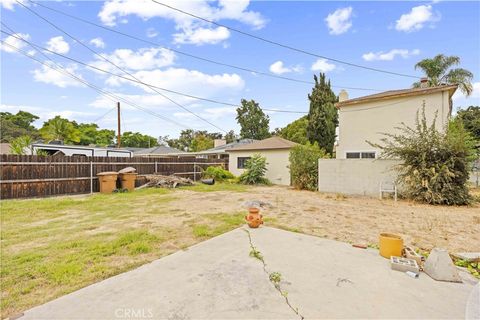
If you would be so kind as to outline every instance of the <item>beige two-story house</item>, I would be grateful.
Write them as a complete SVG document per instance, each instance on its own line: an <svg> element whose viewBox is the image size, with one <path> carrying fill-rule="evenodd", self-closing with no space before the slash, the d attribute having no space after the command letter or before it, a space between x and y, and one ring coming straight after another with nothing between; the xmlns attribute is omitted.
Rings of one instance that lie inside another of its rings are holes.
<svg viewBox="0 0 480 320"><path fill-rule="evenodd" d="M458 86L455 85L444 85L435 87L394 90L348 100L348 94L344 91L340 92L339 101L336 105L339 112L339 118L338 139L336 147L336 159L367 159L378 158L380 150L371 146L367 141L375 143L385 136L380 133L396 133L395 127L400 126L402 122L410 126L414 126L417 113L425 104L425 112L428 123L431 123L437 114L436 127L443 131L451 114L452 108L451 99Z"/></svg>

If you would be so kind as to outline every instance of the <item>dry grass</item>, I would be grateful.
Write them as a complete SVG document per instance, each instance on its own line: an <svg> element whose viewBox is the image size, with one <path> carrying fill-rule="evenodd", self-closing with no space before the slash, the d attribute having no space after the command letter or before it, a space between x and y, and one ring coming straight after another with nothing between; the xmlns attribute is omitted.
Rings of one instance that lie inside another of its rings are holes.
<svg viewBox="0 0 480 320"><path fill-rule="evenodd" d="M347 242L367 244L374 247L379 233L388 231L401 234L407 243L425 251L438 246L454 251L480 251L480 206L462 207L429 206L403 201L380 200L368 198L345 197L341 195L292 190L284 187L253 187L219 184L214 186L198 186L172 191L161 189L144 189L134 193L105 195L63 197L37 200L2 201L2 231L1 235L2 253L1 279L2 283L1 301L2 317L9 316L93 283L131 269L214 236L228 231L242 224L244 212L243 203L249 200L260 200L268 202L273 206L262 211L267 225Z"/></svg>

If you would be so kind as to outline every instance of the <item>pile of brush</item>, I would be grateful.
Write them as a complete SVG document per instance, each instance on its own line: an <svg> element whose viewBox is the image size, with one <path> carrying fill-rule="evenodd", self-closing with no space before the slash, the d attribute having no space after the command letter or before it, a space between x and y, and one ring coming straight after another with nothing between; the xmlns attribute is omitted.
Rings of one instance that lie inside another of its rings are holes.
<svg viewBox="0 0 480 320"><path fill-rule="evenodd" d="M148 174L142 176L147 180L146 184L145 184L138 188L155 187L171 188L175 188L179 186L185 186L194 185L194 183L191 179L174 176L173 175L169 176L154 174Z"/></svg>

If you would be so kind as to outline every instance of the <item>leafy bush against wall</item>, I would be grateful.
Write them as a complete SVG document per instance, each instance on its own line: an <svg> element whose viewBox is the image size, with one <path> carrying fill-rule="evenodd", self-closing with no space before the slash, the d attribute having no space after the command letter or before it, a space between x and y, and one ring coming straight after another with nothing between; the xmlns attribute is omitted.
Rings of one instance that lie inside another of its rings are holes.
<svg viewBox="0 0 480 320"><path fill-rule="evenodd" d="M289 156L291 180L292 178L292 184L296 189L317 190L318 182L318 160L326 156L324 150L319 147L317 143L312 144L308 143L305 145L298 145L292 148Z"/></svg>
<svg viewBox="0 0 480 320"><path fill-rule="evenodd" d="M266 158L261 156L260 154L254 154L250 159L246 161L245 165L246 171L239 176L239 183L252 185L253 184L270 184L269 180L264 176L267 170L266 165L267 165Z"/></svg>
<svg viewBox="0 0 480 320"><path fill-rule="evenodd" d="M216 166L209 166L209 167L203 171L202 176L205 178L212 178L220 182L235 178L235 177L232 173L227 170L223 169L222 167Z"/></svg>
<svg viewBox="0 0 480 320"><path fill-rule="evenodd" d="M474 157L473 140L460 121L451 121L446 129L442 132L438 131L435 126L436 116L431 125L427 124L424 107L420 118L418 111L415 127L409 127L404 124L398 128L400 134L383 134L387 136L381 140L383 144L370 144L382 150L381 158L402 159L402 164L397 166L398 172L398 182L401 187L403 195L410 199L431 204L462 205L468 204L471 200L468 190L468 181L469 173Z"/></svg>

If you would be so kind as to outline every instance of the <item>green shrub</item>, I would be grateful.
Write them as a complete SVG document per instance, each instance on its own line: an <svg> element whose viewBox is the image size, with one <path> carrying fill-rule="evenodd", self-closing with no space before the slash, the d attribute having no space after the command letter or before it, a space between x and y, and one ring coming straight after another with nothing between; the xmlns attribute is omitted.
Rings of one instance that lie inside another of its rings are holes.
<svg viewBox="0 0 480 320"><path fill-rule="evenodd" d="M435 128L436 116L431 125L427 124L424 107L421 119L418 112L415 127L409 127L404 124L398 128L401 134L383 134L387 137L381 139L383 145L369 143L382 150L381 158L399 159L403 162L397 166L398 174L397 181L404 196L410 199L431 204L462 205L468 204L472 199L468 191L468 178L472 163L475 157L473 140L460 121L456 120L450 122L447 128L442 133Z"/></svg>
<svg viewBox="0 0 480 320"><path fill-rule="evenodd" d="M220 182L232 179L236 178L235 177L232 173L227 170L226 170L219 166L209 166L208 168L203 171L202 176L205 178L212 178Z"/></svg>
<svg viewBox="0 0 480 320"><path fill-rule="evenodd" d="M264 176L267 170L266 165L267 165L266 158L261 156L260 154L254 154L250 159L246 161L245 165L246 171L240 175L238 179L239 183L252 185L253 184L270 184L270 181Z"/></svg>
<svg viewBox="0 0 480 320"><path fill-rule="evenodd" d="M290 171L293 187L300 189L313 190L311 191L317 190L318 180L318 160L326 156L324 150L319 147L317 143L312 144L308 143L305 145L298 145L292 148L289 155L290 167Z"/></svg>

